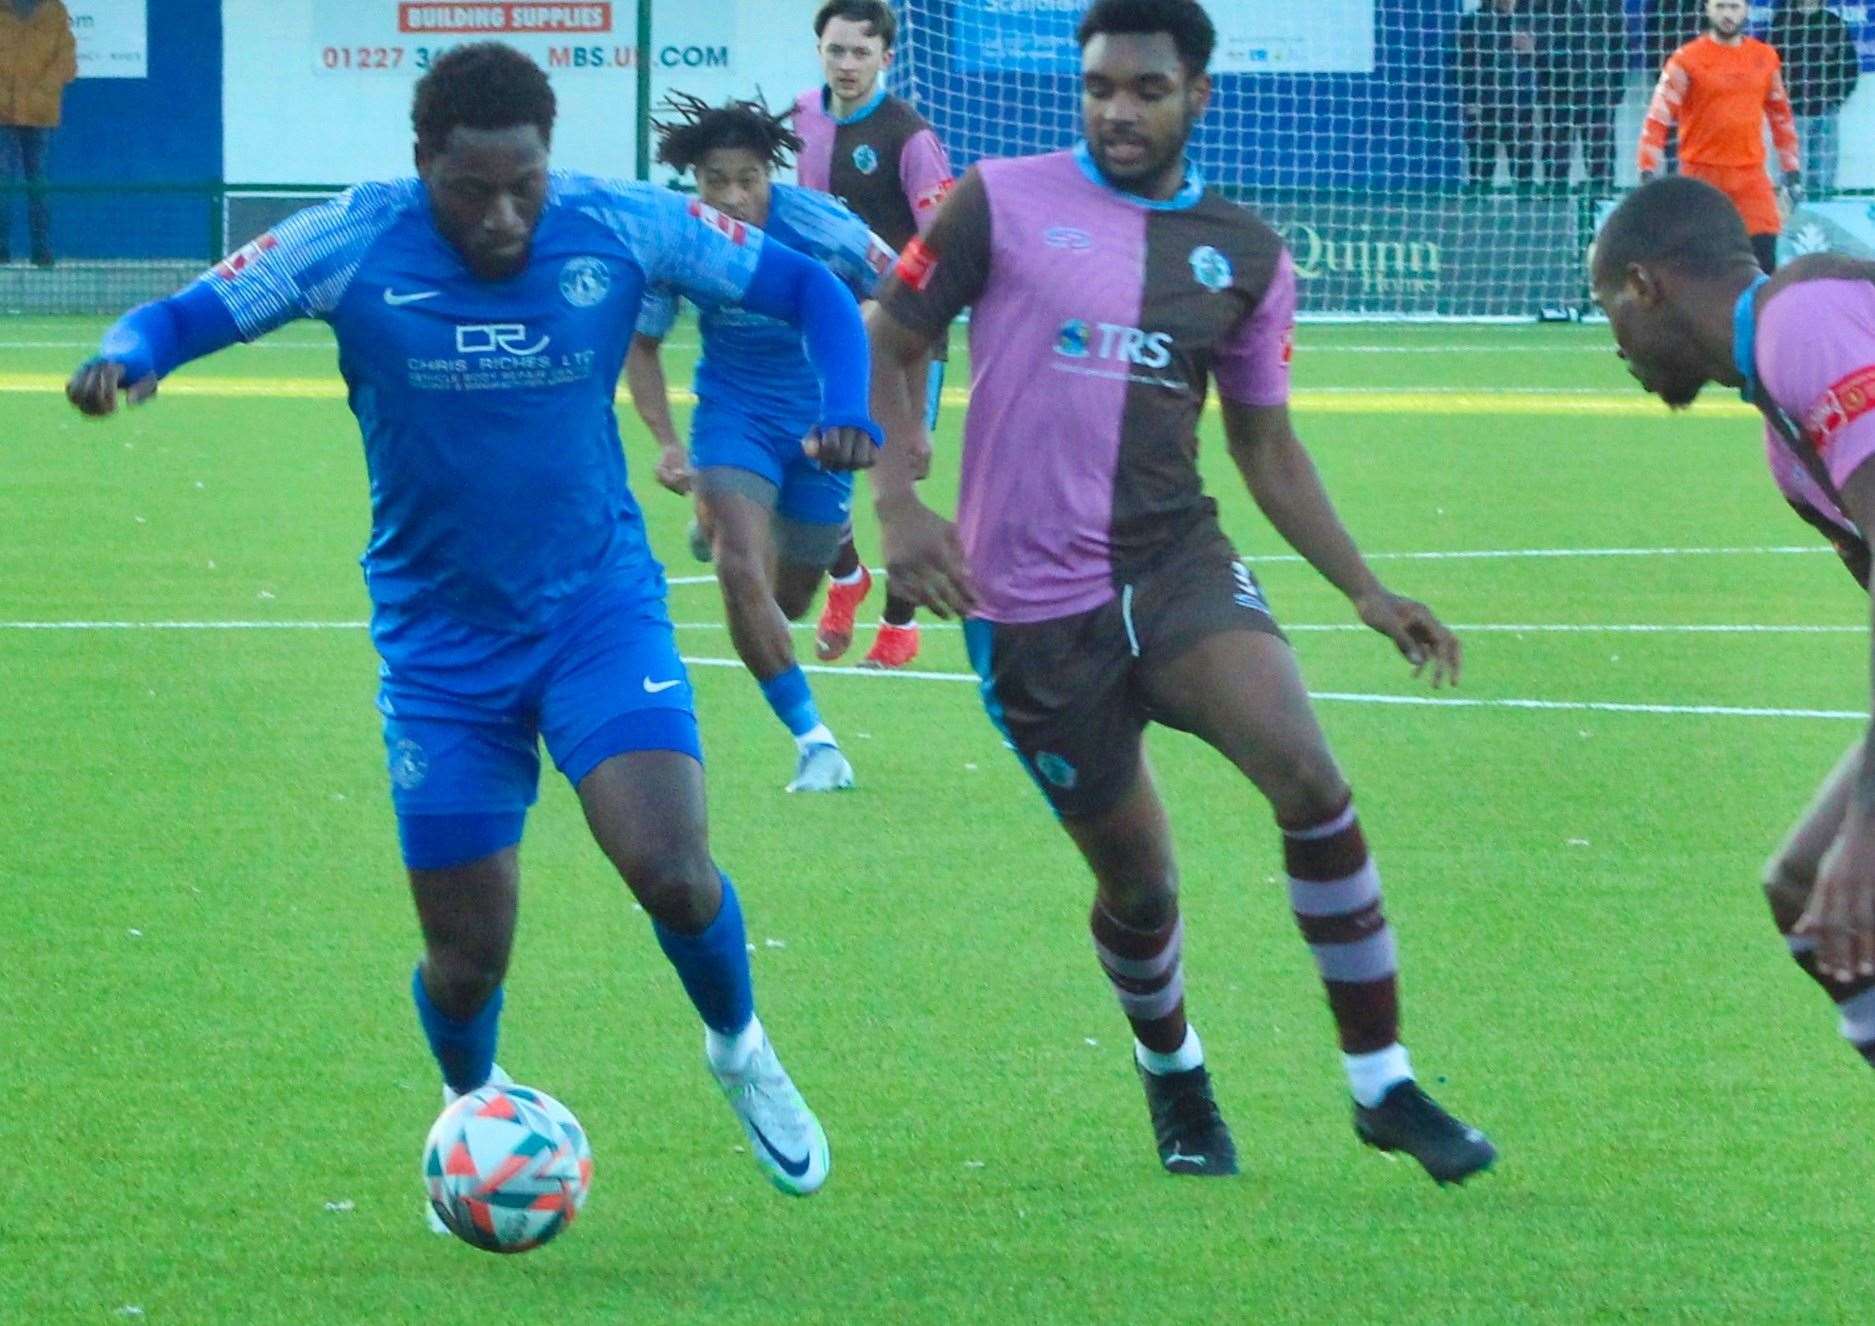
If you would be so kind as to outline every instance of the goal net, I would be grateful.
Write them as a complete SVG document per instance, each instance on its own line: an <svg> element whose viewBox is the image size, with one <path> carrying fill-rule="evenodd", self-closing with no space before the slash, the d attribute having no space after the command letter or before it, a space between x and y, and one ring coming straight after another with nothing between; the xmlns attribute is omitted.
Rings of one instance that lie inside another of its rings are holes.
<svg viewBox="0 0 1875 1326"><path fill-rule="evenodd" d="M1506 15L1496 3L1458 0L1210 0L1207 8L1218 30L1212 105L1193 138L1193 156L1208 181L1256 210L1284 234L1298 266L1304 314L1315 317L1514 318L1576 315L1586 300L1581 267L1599 205L1633 181L1634 145L1661 53L1698 30L1697 7L1663 0L1519 0ZM903 0L896 84L934 122L960 169L977 159L1058 150L1080 137L1079 52L1073 33L1088 0Z"/></svg>

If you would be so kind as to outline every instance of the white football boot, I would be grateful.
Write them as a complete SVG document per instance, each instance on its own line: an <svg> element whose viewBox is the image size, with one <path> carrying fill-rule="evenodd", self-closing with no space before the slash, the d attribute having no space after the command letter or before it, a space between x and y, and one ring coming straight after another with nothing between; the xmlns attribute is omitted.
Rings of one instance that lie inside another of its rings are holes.
<svg viewBox="0 0 1875 1326"><path fill-rule="evenodd" d="M432 1205L426 1200L423 1208L427 1226L432 1234L447 1235L451 1232L438 1215ZM514 1079L497 1065L493 1065L487 1083L502 1086L513 1085ZM443 1106L446 1108L460 1098L463 1093L456 1092L445 1083L442 1090Z"/></svg>
<svg viewBox="0 0 1875 1326"><path fill-rule="evenodd" d="M814 743L800 750L795 777L786 787L787 792L826 792L850 789L854 786L854 772L848 760L838 746L828 743Z"/></svg>
<svg viewBox="0 0 1875 1326"><path fill-rule="evenodd" d="M770 1040L757 1023L759 1042L739 1072L720 1071L706 1054L706 1060L744 1130L757 1165L778 1189L789 1195L807 1196L823 1186L830 1171L830 1149L824 1130L780 1062Z"/></svg>

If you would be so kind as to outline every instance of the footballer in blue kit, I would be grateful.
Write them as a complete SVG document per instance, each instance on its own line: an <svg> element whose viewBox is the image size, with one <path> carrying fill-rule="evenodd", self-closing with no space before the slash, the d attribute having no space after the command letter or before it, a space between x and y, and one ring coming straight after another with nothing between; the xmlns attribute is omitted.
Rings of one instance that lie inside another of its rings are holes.
<svg viewBox="0 0 1875 1326"><path fill-rule="evenodd" d="M595 838L632 889L705 1025L706 1057L766 1175L791 1194L817 1191L831 1165L826 1139L755 1016L740 902L709 853L700 747L691 690L665 607L665 583L628 485L612 398L647 287L717 304L741 304L799 328L815 371L805 445L828 470L869 466L879 436L867 416L868 352L854 297L825 269L737 220L663 189L548 170L555 101L547 77L526 55L495 42L451 50L418 82L413 109L417 178L356 186L334 201L299 212L177 294L127 313L67 387L74 405L91 416L146 399L176 366L304 317L328 322L365 445L373 522L365 556L391 795L426 951L411 992L450 1099L505 1077L493 1062L518 901L518 840L537 789L540 740L578 795Z"/></svg>
<svg viewBox="0 0 1875 1326"><path fill-rule="evenodd" d="M661 287L646 297L626 367L634 405L665 451L658 478L676 492L695 489L735 648L798 749L789 791L831 791L852 787L854 771L821 715L795 654L788 623L804 616L850 529L852 474L823 467L803 453L799 440L816 425L817 384L798 329L754 310L688 295L697 306L703 353L695 374L696 407L687 462L672 425L658 348L674 323L683 291ZM657 123L660 162L694 174L701 201L825 264L860 300L868 298L897 255L850 210L826 193L772 182L773 173L802 142L761 101L733 100L716 107L684 94L671 94L673 118Z"/></svg>

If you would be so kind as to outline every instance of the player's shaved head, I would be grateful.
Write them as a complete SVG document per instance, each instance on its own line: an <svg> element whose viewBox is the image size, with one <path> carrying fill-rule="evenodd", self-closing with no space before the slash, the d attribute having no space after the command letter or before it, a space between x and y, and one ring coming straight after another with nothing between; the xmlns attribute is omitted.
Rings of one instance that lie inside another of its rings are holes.
<svg viewBox="0 0 1875 1326"><path fill-rule="evenodd" d="M1592 251L1590 276L1595 298L1606 313L1622 358L1642 387L1676 409L1689 406L1709 381L1729 380L1732 306L1737 297L1760 273L1743 220L1732 202L1713 186L1678 175L1654 181L1635 191L1610 215Z"/></svg>
<svg viewBox="0 0 1875 1326"><path fill-rule="evenodd" d="M1170 36L1188 76L1204 74L1217 41L1215 28L1202 5L1193 0L1096 0L1084 16L1077 31L1077 41L1084 49L1096 36L1126 34L1136 35L1165 34Z"/></svg>
<svg viewBox="0 0 1875 1326"><path fill-rule="evenodd" d="M531 125L538 131L542 144L551 144L557 100L545 73L533 60L513 47L497 42L479 42L457 47L440 56L416 85L412 108L412 122L420 151L435 153L445 150L454 129L495 130Z"/></svg>
<svg viewBox="0 0 1875 1326"><path fill-rule="evenodd" d="M1684 176L1671 176L1648 183L1630 194L1610 215L1595 242L1593 280L1597 288L1618 283L1630 267L1669 268L1695 278L1713 278L1737 268L1758 265L1741 215L1728 197L1712 185Z"/></svg>

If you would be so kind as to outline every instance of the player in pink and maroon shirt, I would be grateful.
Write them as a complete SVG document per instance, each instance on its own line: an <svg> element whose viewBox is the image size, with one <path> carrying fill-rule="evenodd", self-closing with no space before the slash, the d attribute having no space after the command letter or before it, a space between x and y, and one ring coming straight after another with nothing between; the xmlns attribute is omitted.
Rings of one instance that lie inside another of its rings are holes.
<svg viewBox="0 0 1875 1326"><path fill-rule="evenodd" d="M836 196L896 251L927 230L954 181L948 156L932 128L910 103L885 91L884 74L895 54L897 19L886 0L825 0L813 23L826 82L801 94L794 103L793 129L804 141L796 160L800 184ZM856 611L871 588L871 575L861 562L850 533L830 570L831 584L817 632L817 654L824 662L842 657L851 642ZM889 587L879 633L861 666L896 669L914 661L920 646L913 602ZM945 346L941 339L934 347L921 389L928 429L935 427L944 377Z"/></svg>
<svg viewBox="0 0 1875 1326"><path fill-rule="evenodd" d="M1866 594L1871 562L1866 534L1875 524L1875 413L1875 264L1822 253L1801 258L1767 279L1758 267L1744 221L1727 197L1708 184L1683 176L1650 183L1628 197L1606 222L1591 259L1595 296L1607 313L1623 359L1644 388L1676 409L1689 405L1708 381L1737 388L1765 415L1767 459L1777 486L1797 513L1829 539ZM1797 964L1824 989L1838 1007L1842 1035L1875 1065L1875 760L1866 738L1859 738L1822 784L1814 800L1767 865L1764 886L1775 922Z"/></svg>
<svg viewBox="0 0 1875 1326"><path fill-rule="evenodd" d="M986 706L1087 860L1097 881L1090 925L1097 955L1129 1019L1162 1165L1175 1174L1234 1174L1238 1161L1185 1010L1176 868L1166 815L1143 755L1142 732L1150 721L1192 732L1230 758L1269 800L1281 827L1291 906L1318 965L1341 1041L1361 1140L1412 1155L1440 1182L1460 1181L1493 1162L1492 1145L1421 1091L1399 1039L1395 941L1349 791L1318 726L1294 658L1253 576L1223 533L1196 470L1197 426L1214 379L1232 452L1255 499L1279 531L1435 684L1458 677L1460 645L1430 610L1381 586L1342 527L1288 419L1287 401L1297 276L1277 234L1203 183L1185 157L1186 140L1208 101L1213 27L1194 0L1097 0L1080 26L1086 142L1069 152L977 164L956 187L927 236L909 243L872 316L875 408L890 438L873 473L892 583L938 613L961 615ZM908 393L920 357L964 305L971 305L972 383L956 526L917 500L910 457L921 428Z"/></svg>

